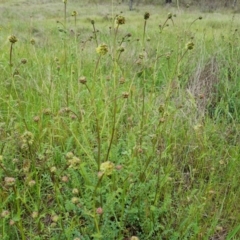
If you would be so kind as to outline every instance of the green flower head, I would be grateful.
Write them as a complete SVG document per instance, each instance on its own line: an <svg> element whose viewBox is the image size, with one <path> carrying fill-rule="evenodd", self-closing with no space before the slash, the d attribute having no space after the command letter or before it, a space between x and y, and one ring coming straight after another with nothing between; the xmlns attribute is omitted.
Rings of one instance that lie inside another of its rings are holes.
<svg viewBox="0 0 240 240"><path fill-rule="evenodd" d="M108 51L108 46L106 44L102 44L100 45L96 48L96 52L100 55L106 55Z"/></svg>
<svg viewBox="0 0 240 240"><path fill-rule="evenodd" d="M114 164L112 162L108 161L105 161L107 162L103 162L100 166L100 169L103 173L107 175L111 175L114 169Z"/></svg>

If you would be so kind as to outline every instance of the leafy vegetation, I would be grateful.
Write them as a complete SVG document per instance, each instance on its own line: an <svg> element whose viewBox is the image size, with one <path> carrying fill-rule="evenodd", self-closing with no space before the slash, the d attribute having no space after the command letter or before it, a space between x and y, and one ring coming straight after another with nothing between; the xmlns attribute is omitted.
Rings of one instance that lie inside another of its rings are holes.
<svg viewBox="0 0 240 240"><path fill-rule="evenodd" d="M116 239L240 239L239 179L240 157L240 71L238 66L240 59L238 19L234 14L204 14L171 8L166 9L150 6L138 7L137 11L129 12L126 5L87 5L65 0L61 2L35 3L26 5L23 1L2 3L0 32L1 52L0 65L1 73L0 90L0 174L1 178L0 201L0 234L2 240L23 239L72 239L76 240L103 239L107 240Z"/></svg>

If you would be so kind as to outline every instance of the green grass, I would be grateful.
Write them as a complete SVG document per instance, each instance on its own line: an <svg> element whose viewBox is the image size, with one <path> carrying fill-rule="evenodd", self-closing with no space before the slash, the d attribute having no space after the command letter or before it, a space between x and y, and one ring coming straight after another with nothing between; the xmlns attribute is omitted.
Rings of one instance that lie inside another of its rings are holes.
<svg viewBox="0 0 240 240"><path fill-rule="evenodd" d="M239 15L219 13L204 14L192 9L178 10L174 8L162 8L158 6L140 6L130 13L126 5L111 4L87 5L69 1L66 5L66 19L64 19L64 3L52 1L44 4L33 1L4 1L0 6L3 10L0 16L0 90L0 174L1 178L0 199L0 238L4 240L21 239L57 239L61 240L116 239L172 240L177 239L240 239L239 179L240 157L240 109L239 32L236 27L240 24ZM95 48L104 43L109 51L104 55L98 54ZM126 22L122 25L115 25L116 14L124 15ZM11 43L7 37L15 35L18 42ZM145 12L150 12L150 18L144 21ZM77 11L76 22L71 13Z"/></svg>

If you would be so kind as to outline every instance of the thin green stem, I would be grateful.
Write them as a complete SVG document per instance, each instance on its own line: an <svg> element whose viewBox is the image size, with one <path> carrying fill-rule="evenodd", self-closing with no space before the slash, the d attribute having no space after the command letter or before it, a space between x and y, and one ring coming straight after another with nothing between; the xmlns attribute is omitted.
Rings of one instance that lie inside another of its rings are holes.
<svg viewBox="0 0 240 240"><path fill-rule="evenodd" d="M115 133L116 125L116 118L117 110L117 106L116 95L114 99L114 103L113 118L112 129L110 141L109 146L108 148L106 157L106 161L108 161L110 152L112 145Z"/></svg>
<svg viewBox="0 0 240 240"><path fill-rule="evenodd" d="M13 48L13 44L12 42L10 46L10 50L9 63L10 67L12 67L13 66L12 61L12 56Z"/></svg>

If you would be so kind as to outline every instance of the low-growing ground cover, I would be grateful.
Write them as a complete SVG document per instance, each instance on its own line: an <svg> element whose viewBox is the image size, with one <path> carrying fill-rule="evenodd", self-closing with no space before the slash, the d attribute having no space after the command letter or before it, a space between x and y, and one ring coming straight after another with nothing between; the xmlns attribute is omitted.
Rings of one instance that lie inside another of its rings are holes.
<svg viewBox="0 0 240 240"><path fill-rule="evenodd" d="M239 16L229 13L201 13L194 9L179 9L156 6L139 6L132 12L128 12L128 6L123 4L87 4L68 1L6 1L0 4L0 70L0 174L1 178L0 201L0 239L76 239L106 239L240 239L239 179L240 159L240 81L239 62L240 58L239 39Z"/></svg>

